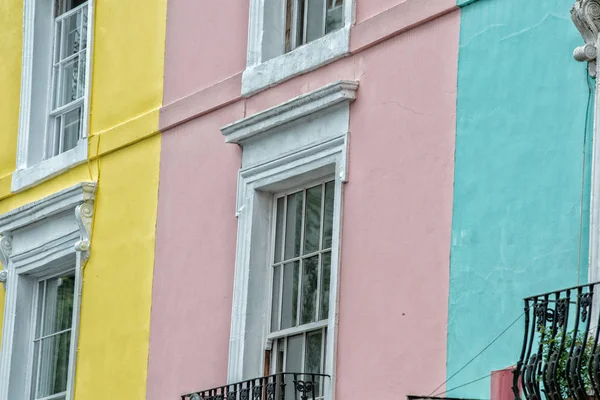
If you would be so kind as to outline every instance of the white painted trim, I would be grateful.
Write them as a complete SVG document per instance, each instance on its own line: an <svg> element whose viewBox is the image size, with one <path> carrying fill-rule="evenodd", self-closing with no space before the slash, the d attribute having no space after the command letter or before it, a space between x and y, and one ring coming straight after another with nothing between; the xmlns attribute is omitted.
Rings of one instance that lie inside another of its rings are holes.
<svg viewBox="0 0 600 400"><path fill-rule="evenodd" d="M29 122L31 110L31 97L33 74L34 36L35 0L24 0L23 9L23 41L22 58L21 81L20 104L19 129L17 153L17 169L23 169L27 167L27 154L29 134Z"/></svg>
<svg viewBox="0 0 600 400"><path fill-rule="evenodd" d="M221 130L227 142L240 144L241 142L264 132L321 110L346 101L350 102L355 100L358 87L358 82L354 81L343 81L338 81L316 90L292 99L284 103L268 109L223 127Z"/></svg>
<svg viewBox="0 0 600 400"><path fill-rule="evenodd" d="M269 319L270 311L267 303L264 310L250 310L250 276L251 266L264 261L268 272L271 266L269 254L262 254L270 242L273 194L317 180L334 178L336 191L335 196L330 296L330 314L327 323L328 335L326 372L332 376L327 399L333 399L334 392L338 310L337 306L341 221L341 211L343 200L343 183L347 181L347 155L349 131L349 105L356 97L357 83L341 81L327 86L222 128L226 141L242 145L243 153L251 153L260 149L262 159L265 149L269 156L266 161L255 163L256 157L243 157L242 167L239 172L236 211L238 226L228 370L228 382L233 383L251 377L253 372L257 377L262 371L244 370L258 365L255 359L247 360L246 356L249 350L257 357L264 357L264 349L246 349L248 330ZM303 137L313 137L315 130L319 130L315 123L326 129L328 133L314 136L314 141L302 141ZM268 343L268 327L263 327L259 343ZM272 135L282 135L286 140L269 141ZM299 143L297 147L290 151L290 141ZM252 321L247 318L258 318L260 322ZM255 242L266 242L266 247ZM254 329L253 334L259 335L258 330Z"/></svg>
<svg viewBox="0 0 600 400"><path fill-rule="evenodd" d="M71 209L75 210L78 205L87 202L93 201L95 196L96 183L92 182L83 182L48 196L42 199L32 202L0 215L0 235L7 236L13 231L42 220L51 216Z"/></svg>
<svg viewBox="0 0 600 400"><path fill-rule="evenodd" d="M37 0L24 0L23 10L23 39L20 108L16 171L12 175L11 191L16 192L26 189L76 166L88 159L89 118L91 97L94 18L95 0L88 0L87 10L88 14L86 64L86 84L83 103L82 137L75 148L51 158L42 161L34 165L28 165L28 154L30 137L32 133L30 127L31 108L33 77L35 18L35 5ZM47 84L51 86L51 79L49 75ZM48 132L43 132L42 137L46 138ZM48 106L47 108L44 112L49 112ZM50 64L47 68L50 72Z"/></svg>
<svg viewBox="0 0 600 400"><path fill-rule="evenodd" d="M349 54L350 50L350 28L347 26L299 47L289 52L259 64L248 66L242 74L242 95L247 96L294 77L321 67Z"/></svg>
<svg viewBox="0 0 600 400"><path fill-rule="evenodd" d="M16 332L17 322L21 325L29 323L19 318L31 320L31 316L16 312L18 293L26 286L30 287L31 277L44 273L51 273L65 267L57 262L69 258L75 261L76 273L73 326L69 367L68 399L73 399L74 378L79 320L81 288L81 267L84 260L88 255L96 183L85 182L13 210L0 216L0 252L6 278L6 291L2 341L0 356L0 400L9 400L9 390L14 391L11 387L11 368L15 366L13 357L19 357L27 365L19 364L20 371L31 369L31 353L24 357L21 349L14 349L15 337L23 332ZM40 232L51 232L53 237L40 236ZM27 389L17 386L20 392L25 393ZM26 381L19 382L28 386Z"/></svg>
<svg viewBox="0 0 600 400"><path fill-rule="evenodd" d="M265 28L265 7L269 6L268 0L250 0L247 61L247 67L242 76L242 95L247 96L298 75L308 72L349 54L350 50L350 27L354 24L355 12L355 0L344 0L344 27L312 42L296 48L288 53L266 60L263 51Z"/></svg>
<svg viewBox="0 0 600 400"><path fill-rule="evenodd" d="M35 165L22 169L18 169L12 173L11 192L19 192L31 187L60 174L70 169L87 161L88 155L88 138L81 138L76 147L51 158L49 158Z"/></svg>

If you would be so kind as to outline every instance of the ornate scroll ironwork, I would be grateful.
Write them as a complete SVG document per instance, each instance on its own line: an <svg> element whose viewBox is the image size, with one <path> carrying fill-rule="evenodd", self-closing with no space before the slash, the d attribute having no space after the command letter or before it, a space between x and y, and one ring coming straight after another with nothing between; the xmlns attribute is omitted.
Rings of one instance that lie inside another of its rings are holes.
<svg viewBox="0 0 600 400"><path fill-rule="evenodd" d="M282 373L273 375L262 377L252 379L211 389L186 394L181 396L181 400L285 400L286 396L292 400L296 399L303 400L318 400L323 399L326 388L330 378L328 375L307 373Z"/></svg>
<svg viewBox="0 0 600 400"><path fill-rule="evenodd" d="M525 329L520 357L514 372L513 391L516 399L539 400L545 399L552 400L572 399L581 400L596 399L600 398L600 348L598 344L600 331L600 313L593 311L594 293L600 283L593 283L525 298Z"/></svg>

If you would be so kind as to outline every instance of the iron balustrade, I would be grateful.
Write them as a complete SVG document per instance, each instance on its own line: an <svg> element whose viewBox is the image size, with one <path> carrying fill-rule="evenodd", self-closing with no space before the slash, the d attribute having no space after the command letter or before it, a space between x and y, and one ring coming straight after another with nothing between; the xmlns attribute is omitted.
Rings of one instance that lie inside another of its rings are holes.
<svg viewBox="0 0 600 400"><path fill-rule="evenodd" d="M181 396L181 400L322 400L327 389L326 385L329 384L330 376L325 374L305 373L281 373L257 378L256 378L211 389L190 393Z"/></svg>
<svg viewBox="0 0 600 400"><path fill-rule="evenodd" d="M600 361L599 330L600 316L593 310L594 294L600 299L600 282L596 282L525 298L525 329L521 354L514 372L513 391L516 399L540 400L545 398L550 400L569 399L587 400L592 398L600 400Z"/></svg>

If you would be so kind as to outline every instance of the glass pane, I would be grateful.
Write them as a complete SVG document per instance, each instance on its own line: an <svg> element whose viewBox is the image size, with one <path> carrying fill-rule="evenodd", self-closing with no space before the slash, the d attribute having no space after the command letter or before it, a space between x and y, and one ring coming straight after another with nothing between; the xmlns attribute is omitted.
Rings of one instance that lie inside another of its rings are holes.
<svg viewBox="0 0 600 400"><path fill-rule="evenodd" d="M310 42L323 36L325 27L324 18L326 6L325 0L308 0L307 20L306 37L306 43Z"/></svg>
<svg viewBox="0 0 600 400"><path fill-rule="evenodd" d="M321 212L322 186L320 185L315 187L308 189L306 193L306 209L305 222L304 245L304 255L319 250L320 226L321 220Z"/></svg>
<svg viewBox="0 0 600 400"><path fill-rule="evenodd" d="M72 323L74 287L74 276L55 278L46 280L47 283L45 301L43 335L47 335L65 330L70 328Z"/></svg>
<svg viewBox="0 0 600 400"><path fill-rule="evenodd" d="M85 66L86 62L86 53L84 50L79 58L79 68L78 66L79 71L77 95L77 98L82 98L85 92L86 81L85 83L86 75L86 70Z"/></svg>
<svg viewBox="0 0 600 400"><path fill-rule="evenodd" d="M318 256L314 256L303 261L302 293L302 303L301 324L313 322L316 320L316 311L318 272Z"/></svg>
<svg viewBox="0 0 600 400"><path fill-rule="evenodd" d="M41 350L39 362L39 376L38 378L37 397L43 397L48 396L66 391L67 385L71 332L67 332L41 340Z"/></svg>
<svg viewBox="0 0 600 400"><path fill-rule="evenodd" d="M87 46L87 18L88 20L87 13L87 7L83 7L81 12L82 16L81 41L81 49L85 49Z"/></svg>
<svg viewBox="0 0 600 400"><path fill-rule="evenodd" d="M285 40L285 51L286 53L292 50L292 32L293 10L293 0L286 0L286 17Z"/></svg>
<svg viewBox="0 0 600 400"><path fill-rule="evenodd" d="M285 197L277 199L276 224L276 228L274 250L274 263L281 261L282 256L281 252L282 242L283 227L284 215L284 207Z"/></svg>
<svg viewBox="0 0 600 400"><path fill-rule="evenodd" d="M59 16L77 7L82 4L83 4L88 0L56 0L55 6L56 12L56 16Z"/></svg>
<svg viewBox="0 0 600 400"><path fill-rule="evenodd" d="M286 360L286 372L290 373L297 372L302 372L302 352L303 348L304 334L297 335L288 337Z"/></svg>
<svg viewBox="0 0 600 400"><path fill-rule="evenodd" d="M321 373L321 362L322 340L323 339L322 330L307 333L306 355L304 372L309 373Z"/></svg>
<svg viewBox="0 0 600 400"><path fill-rule="evenodd" d="M325 249L331 248L332 244L333 218L334 205L335 185L333 181L326 183L325 187L324 224L323 243L322 248Z"/></svg>
<svg viewBox="0 0 600 400"><path fill-rule="evenodd" d="M54 47L54 55L53 59L54 63L58 63L60 60L60 54L62 39L62 21L57 21L55 24L55 41L53 45Z"/></svg>
<svg viewBox="0 0 600 400"><path fill-rule="evenodd" d="M57 116L54 120L54 125L53 129L54 131L54 135L48 139L52 142L49 145L50 156L54 156L60 153L60 140L62 128L62 120L63 120L62 116Z"/></svg>
<svg viewBox="0 0 600 400"><path fill-rule="evenodd" d="M81 108L77 108L69 112L64 115L64 126L63 135L62 142L63 140L62 152L66 151L76 147L80 134Z"/></svg>
<svg viewBox="0 0 600 400"><path fill-rule="evenodd" d="M304 192L301 191L294 194L287 196L287 212L286 221L285 244L285 254L284 259L288 259L300 256L300 247L302 224L303 198Z"/></svg>
<svg viewBox="0 0 600 400"><path fill-rule="evenodd" d="M305 20L304 0L296 0L297 7L296 30L296 46L299 46L305 43L304 40L304 18Z"/></svg>
<svg viewBox="0 0 600 400"><path fill-rule="evenodd" d="M295 261L284 266L282 303L281 329L292 327L297 325L297 317L299 273L299 262Z"/></svg>
<svg viewBox="0 0 600 400"><path fill-rule="evenodd" d="M325 32L326 34L342 28L344 24L343 17L343 1L338 0L335 2L335 6L327 10L327 14L325 26Z"/></svg>
<svg viewBox="0 0 600 400"><path fill-rule="evenodd" d="M43 306L45 295L45 285L46 281L40 281L38 285L38 294L37 309L38 311L36 317L36 326L34 338L37 339L41 337L43 318L42 319L43 313Z"/></svg>
<svg viewBox="0 0 600 400"><path fill-rule="evenodd" d="M77 99L77 85L79 77L78 68L78 58L76 58L60 66L60 87L57 88L56 94L55 107L57 108Z"/></svg>
<svg viewBox="0 0 600 400"><path fill-rule="evenodd" d="M271 326L271 331L273 332L278 330L279 322L279 318L280 292L281 270L282 266L276 266L273 270L273 282L272 289L273 287L272 298Z"/></svg>
<svg viewBox="0 0 600 400"><path fill-rule="evenodd" d="M63 21L63 32L64 36L61 42L62 47L61 56L61 60L66 58L80 51L81 49L81 12L77 12L67 17Z"/></svg>
<svg viewBox="0 0 600 400"><path fill-rule="evenodd" d="M319 316L320 320L326 319L328 318L329 308L330 281L331 269L331 253L329 252L322 255L321 285L320 302L320 307Z"/></svg>
<svg viewBox="0 0 600 400"><path fill-rule="evenodd" d="M275 373L280 373L284 372L284 365L285 343L285 338L282 338L277 340L276 358L275 365Z"/></svg>

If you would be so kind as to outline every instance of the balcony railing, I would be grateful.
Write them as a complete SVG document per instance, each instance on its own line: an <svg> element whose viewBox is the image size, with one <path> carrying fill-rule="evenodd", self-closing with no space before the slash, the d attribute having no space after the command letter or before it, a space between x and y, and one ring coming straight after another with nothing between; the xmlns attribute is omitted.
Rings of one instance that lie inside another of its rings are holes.
<svg viewBox="0 0 600 400"><path fill-rule="evenodd" d="M514 373L513 390L516 399L524 398L530 400L551 399L549 400L570 399L586 400L592 398L600 400L600 374L599 317L596 312L592 312L595 294L600 299L600 283L593 283L538 295L524 299L525 305L525 333L520 358Z"/></svg>
<svg viewBox="0 0 600 400"><path fill-rule="evenodd" d="M186 394L181 396L181 400L322 400L328 388L330 378L329 375L306 373L281 373L279 374L256 378L211 389Z"/></svg>

